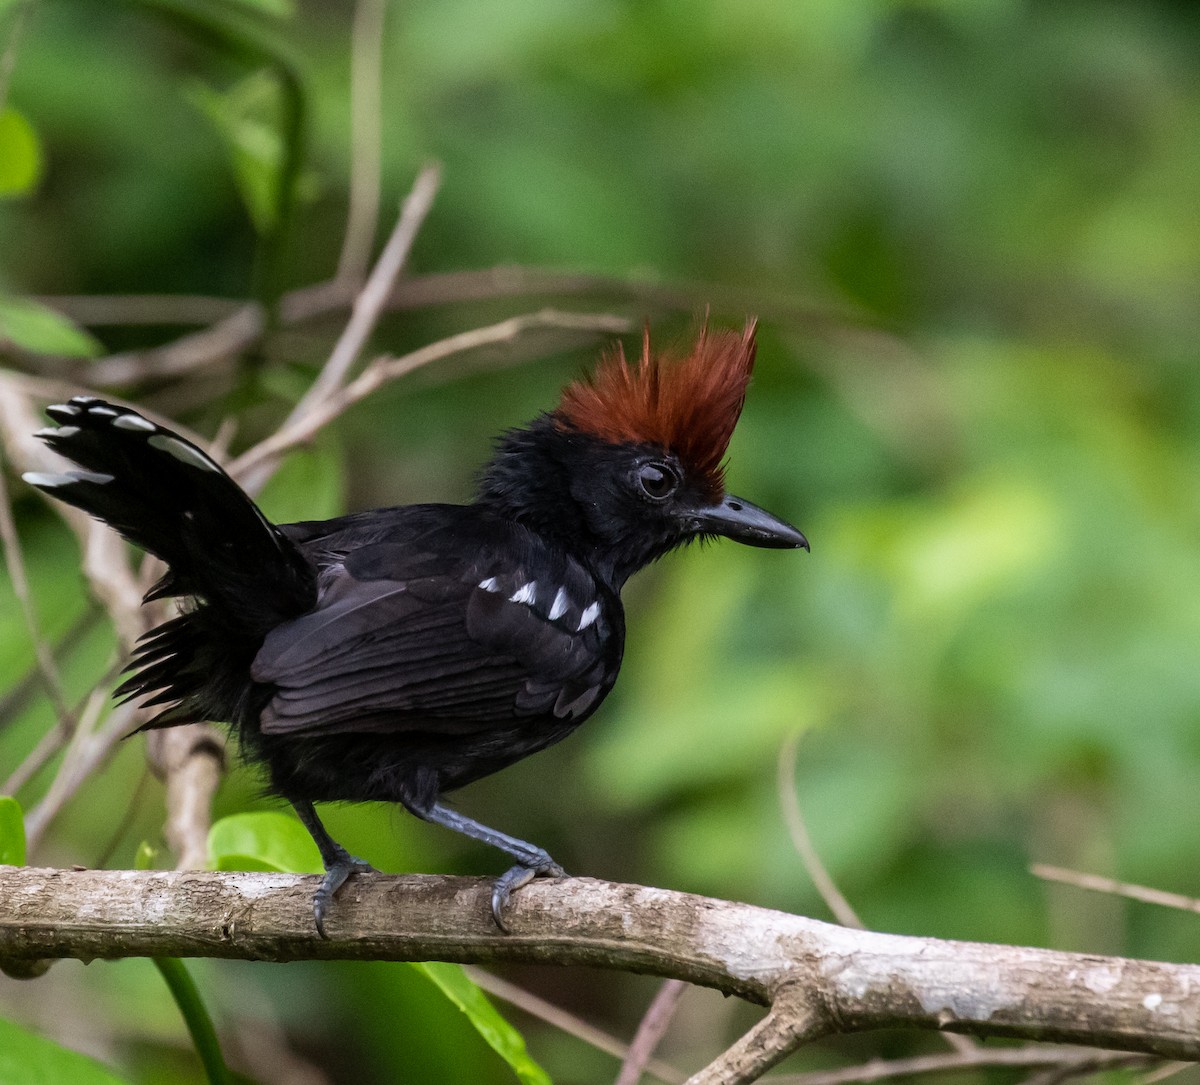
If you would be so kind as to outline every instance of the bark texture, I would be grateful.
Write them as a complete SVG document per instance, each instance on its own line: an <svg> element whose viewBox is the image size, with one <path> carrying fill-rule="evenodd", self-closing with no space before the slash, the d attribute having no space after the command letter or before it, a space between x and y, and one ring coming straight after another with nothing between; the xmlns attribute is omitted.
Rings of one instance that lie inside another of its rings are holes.
<svg viewBox="0 0 1200 1085"><path fill-rule="evenodd" d="M431 876L358 876L345 886L327 923L330 941L317 937L311 911L314 876L257 873L92 871L0 867L0 958L9 974L30 974L41 959L146 956L243 958L277 962L305 959L441 960L468 963L511 961L598 966L678 978L772 1007L772 1012L742 1044L743 1081L817 1035L889 1027L914 1027L1062 1042L1200 1060L1200 967L858 931L749 905L650 888L584 879L538 880L515 894L507 917L512 933L501 934L490 919L490 880Z"/></svg>

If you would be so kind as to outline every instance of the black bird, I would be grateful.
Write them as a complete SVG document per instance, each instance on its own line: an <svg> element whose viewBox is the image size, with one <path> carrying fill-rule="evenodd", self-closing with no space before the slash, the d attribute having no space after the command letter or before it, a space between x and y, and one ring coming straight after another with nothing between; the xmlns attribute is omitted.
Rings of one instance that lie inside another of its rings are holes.
<svg viewBox="0 0 1200 1085"><path fill-rule="evenodd" d="M545 850L480 824L441 802L442 795L560 741L593 713L617 680L626 625L619 593L629 576L671 550L694 539L721 536L760 547L808 548L802 533L759 508L724 492L722 459L739 415L755 357L755 326L741 332L704 330L683 357L652 357L647 330L639 362L628 364L620 345L603 358L594 375L566 387L557 408L500 437L470 505L420 504L355 513L332 520L273 525L219 465L193 444L131 410L85 395L46 409L58 426L38 432L47 445L82 468L61 474L28 473L26 481L108 524L169 567L145 598L182 597L186 607L143 637L119 694L163 707L143 730L207 720L231 724L247 757L266 766L271 790L289 801L313 837L326 869L313 903L320 934L334 894L352 873L373 869L330 838L312 804L323 801L386 801L508 853L517 863L496 881L491 908L500 927L508 895L536 875L564 875Z"/></svg>

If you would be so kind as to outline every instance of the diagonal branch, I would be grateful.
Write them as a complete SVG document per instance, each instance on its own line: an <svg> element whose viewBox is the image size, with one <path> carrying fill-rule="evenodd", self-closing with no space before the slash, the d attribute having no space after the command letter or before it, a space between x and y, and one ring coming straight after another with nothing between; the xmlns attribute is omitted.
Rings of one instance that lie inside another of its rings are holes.
<svg viewBox="0 0 1200 1085"><path fill-rule="evenodd" d="M680 1001L686 989L686 984L676 979L669 979L662 984L643 1017L636 1033L623 1060L615 1085L638 1085L643 1073L649 1065L654 1052L674 1017Z"/></svg>
<svg viewBox="0 0 1200 1085"><path fill-rule="evenodd" d="M441 168L435 163L423 168L403 203L400 215L391 235L363 288L355 297L350 318L323 369L292 412L289 421L302 417L342 385L383 313L389 295L407 259L420 228L430 210L440 184Z"/></svg>
<svg viewBox="0 0 1200 1085"><path fill-rule="evenodd" d="M941 1073L960 1073L964 1070L997 1067L1034 1069L1067 1070L1074 1074L1094 1073L1101 1070L1151 1066L1158 1061L1152 1056L1098 1051L1066 1047L1027 1046L1015 1048L974 1048L970 1051L935 1054L888 1060L876 1059L841 1069L783 1075L772 1078L772 1085L867 1085L896 1078ZM1175 1063L1171 1066L1191 1065Z"/></svg>
<svg viewBox="0 0 1200 1085"><path fill-rule="evenodd" d="M62 680L49 645L42 633L34 605L4 473L0 470L0 544L3 548L5 563L11 585L18 602L33 647L37 668L56 714L59 732L65 735L71 733L75 725L74 715L67 703Z"/></svg>
<svg viewBox="0 0 1200 1085"><path fill-rule="evenodd" d="M346 410L387 384L432 363L479 348L507 343L534 329L564 329L573 331L618 333L630 330L629 322L617 316L541 310L451 336L399 357L383 356L374 360L356 379L314 406L302 417L293 417L271 436L247 451L228 467L230 473L249 488L264 464L272 463L284 452L310 440L327 424Z"/></svg>
<svg viewBox="0 0 1200 1085"><path fill-rule="evenodd" d="M796 774L797 751L803 732L797 732L780 747L777 768L777 790L787 829L792 842L818 892L839 923L853 929L865 929L865 925L839 888L823 862L813 843L797 797ZM952 1049L965 1054L975 1047L970 1038L953 1033L945 1033L944 1040Z"/></svg>
<svg viewBox="0 0 1200 1085"><path fill-rule="evenodd" d="M464 970L469 978L490 995L513 1006L561 1031L619 1059L626 1060L630 1053L630 1047L619 1039L525 989L483 969L467 965ZM682 1085L686 1076L667 1063L650 1057L645 1063L644 1070L669 1085Z"/></svg>
<svg viewBox="0 0 1200 1085"><path fill-rule="evenodd" d="M1061 883L1092 891L1116 895L1137 901L1200 914L1200 899L1136 884L1121 882L1106 877L1078 872L1055 866L1037 863L1030 867L1031 873L1038 878Z"/></svg>
<svg viewBox="0 0 1200 1085"><path fill-rule="evenodd" d="M834 1031L819 1005L820 991L812 989L804 990L798 982L786 986L763 1019L715 1061L686 1081L685 1085L748 1085L810 1040L817 1039Z"/></svg>
<svg viewBox="0 0 1200 1085"><path fill-rule="evenodd" d="M758 313L760 317L834 341L860 338L868 332L894 356L900 347L877 328L868 313L835 302L804 299L791 294L769 294L702 282L666 282L634 276L613 276L563 269L501 265L476 270L431 273L399 279L386 302L388 312L420 310L453 304L523 298L545 302L551 299L584 298L606 305L633 306L641 314L695 311L707 299L715 310ZM168 295L59 295L34 298L85 325L212 325L158 347L112 355L90 362L75 381L100 389L198 372L221 366L255 346L266 332L265 314L258 303L206 296ZM289 328L344 312L358 295L355 282L337 279L292 290L281 299L279 322Z"/></svg>
<svg viewBox="0 0 1200 1085"><path fill-rule="evenodd" d="M797 798L795 763L801 734L797 733L783 743L779 752L777 766L777 791L786 827L792 843L817 891L838 922L844 926L855 929L865 929L865 925L838 887L814 846Z"/></svg>

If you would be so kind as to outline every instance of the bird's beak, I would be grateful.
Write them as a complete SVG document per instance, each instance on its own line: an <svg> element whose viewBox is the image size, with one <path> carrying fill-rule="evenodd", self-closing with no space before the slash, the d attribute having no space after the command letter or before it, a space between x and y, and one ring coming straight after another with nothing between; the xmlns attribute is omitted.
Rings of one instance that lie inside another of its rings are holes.
<svg viewBox="0 0 1200 1085"><path fill-rule="evenodd" d="M802 548L809 551L809 543L800 531L761 508L734 495L726 495L719 504L697 510L695 517L699 531L720 535L741 543L764 548Z"/></svg>

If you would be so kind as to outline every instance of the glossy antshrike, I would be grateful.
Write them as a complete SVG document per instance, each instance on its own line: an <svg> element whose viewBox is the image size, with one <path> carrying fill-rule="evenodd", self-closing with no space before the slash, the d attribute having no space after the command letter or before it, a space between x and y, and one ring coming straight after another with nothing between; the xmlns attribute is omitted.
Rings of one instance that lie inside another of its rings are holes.
<svg viewBox="0 0 1200 1085"><path fill-rule="evenodd" d="M504 851L517 863L496 881L491 907L499 925L508 894L535 876L563 874L545 850L484 826L441 802L444 794L563 739L594 712L617 680L625 628L619 592L629 576L682 543L715 535L762 547L808 548L801 532L724 490L722 460L742 406L755 355L754 323L742 332L703 330L691 351L677 359L652 357L647 332L640 360L630 364L617 346L590 377L567 386L556 409L500 437L471 505L423 504L360 512L328 521L273 525L211 458L185 439L130 410L84 395L46 410L57 425L38 436L82 470L25 476L33 485L95 516L168 565L146 598L183 597L185 609L144 636L120 693L162 707L146 729L206 720L232 724L246 757L265 766L271 789L290 802L317 843L326 871L313 902L320 933L335 893L350 874L372 869L330 838L312 804L323 801L385 801Z"/></svg>

